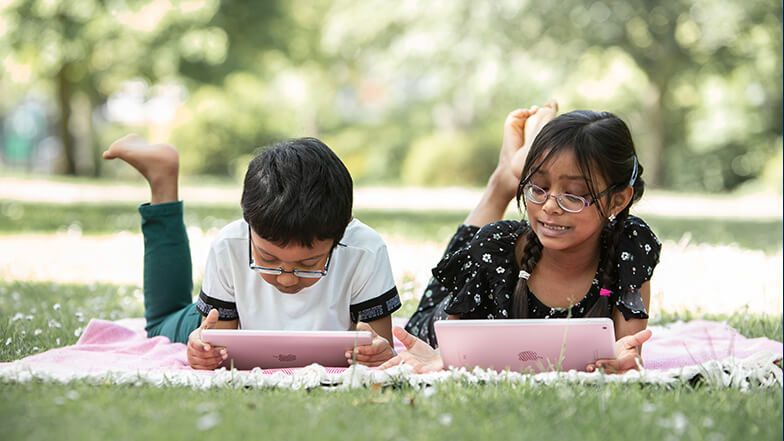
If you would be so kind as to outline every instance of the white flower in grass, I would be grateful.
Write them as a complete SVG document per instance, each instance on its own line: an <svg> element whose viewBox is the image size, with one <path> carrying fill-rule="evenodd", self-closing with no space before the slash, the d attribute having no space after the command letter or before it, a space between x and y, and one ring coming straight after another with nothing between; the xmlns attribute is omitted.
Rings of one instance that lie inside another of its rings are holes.
<svg viewBox="0 0 784 441"><path fill-rule="evenodd" d="M54 311L59 311L61 309L61 305L59 303L55 303L52 308L53 308Z"/></svg>
<svg viewBox="0 0 784 441"><path fill-rule="evenodd" d="M24 318L25 316L21 312L17 312L11 319L11 322L15 322Z"/></svg>
<svg viewBox="0 0 784 441"><path fill-rule="evenodd" d="M78 337L82 334L83 330L80 326L79 328L75 329L74 332L74 336Z"/></svg>
<svg viewBox="0 0 784 441"><path fill-rule="evenodd" d="M42 332L42 330L40 329L35 329L34 332L34 336L37 336L41 334Z"/></svg>
<svg viewBox="0 0 784 441"><path fill-rule="evenodd" d="M451 424L453 418L451 414L447 413L439 416L438 419L439 423L446 426Z"/></svg>
<svg viewBox="0 0 784 441"><path fill-rule="evenodd" d="M10 337L8 338L7 339L5 343L5 346L9 346L12 341L13 340Z"/></svg>
<svg viewBox="0 0 784 441"><path fill-rule="evenodd" d="M220 423L220 415L214 412L210 412L203 415L198 419L196 425L198 430L205 431L210 429L216 426Z"/></svg>
<svg viewBox="0 0 784 441"><path fill-rule="evenodd" d="M34 318L34 316L33 315L29 315L25 316L25 318L27 321L32 321Z"/></svg>
<svg viewBox="0 0 784 441"><path fill-rule="evenodd" d="M65 395L69 400L76 400L79 398L79 394L77 391L73 390L69 390Z"/></svg>
<svg viewBox="0 0 784 441"><path fill-rule="evenodd" d="M62 326L60 323L53 319L50 319L48 323L48 327L51 328L61 328Z"/></svg>

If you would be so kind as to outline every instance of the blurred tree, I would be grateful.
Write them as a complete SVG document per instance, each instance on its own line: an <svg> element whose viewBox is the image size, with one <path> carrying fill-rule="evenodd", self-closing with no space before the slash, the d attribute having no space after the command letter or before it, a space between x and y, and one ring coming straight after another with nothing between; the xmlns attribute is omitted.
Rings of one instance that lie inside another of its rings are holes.
<svg viewBox="0 0 784 441"><path fill-rule="evenodd" d="M713 2L705 0L678 0L663 2L652 0L637 0L621 2L602 1L588 2L575 0L569 2L547 3L527 8L526 13L535 12L543 18L542 35L569 46L574 54L589 51L593 46L604 49L619 48L631 57L648 80L638 83L642 93L640 121L646 126L640 143L649 182L670 187L682 185L711 190L731 189L762 170L765 160L776 153L776 138L781 137L782 101L782 34L782 3L766 0Z"/></svg>
<svg viewBox="0 0 784 441"><path fill-rule="evenodd" d="M79 125L78 115L86 128L81 138L93 157L92 166L94 174L100 173L100 148L97 144L93 124L95 110L127 80L141 78L150 82L186 80L189 86L205 82L217 83L229 72L258 62L259 49L278 45L283 34L276 27L282 12L277 1L265 1L261 6L254 2L207 0L100 1L94 0L12 0L3 4L0 10L0 29L4 37L0 42L0 53L6 68L0 78L5 83L15 83L23 87L33 87L38 81L47 83L56 101L58 133L64 152L64 174L84 173L77 166L77 152L74 128Z"/></svg>
<svg viewBox="0 0 784 441"><path fill-rule="evenodd" d="M767 0L716 2L700 0L606 2L575 0L560 2L521 2L514 0L491 2L458 1L434 3L366 1L337 0L326 19L324 47L356 71L347 86L360 91L369 80L381 84L385 102L369 105L354 97L356 120L381 113L385 118L399 110L421 116L430 108L433 130L456 128L486 131L490 124L500 125L504 114L516 107L544 101L555 95L567 111L575 104L591 108L610 109L632 123L645 167L649 184L713 190L730 189L761 172L767 158L776 153L781 132L782 103L781 22L782 4Z"/></svg>

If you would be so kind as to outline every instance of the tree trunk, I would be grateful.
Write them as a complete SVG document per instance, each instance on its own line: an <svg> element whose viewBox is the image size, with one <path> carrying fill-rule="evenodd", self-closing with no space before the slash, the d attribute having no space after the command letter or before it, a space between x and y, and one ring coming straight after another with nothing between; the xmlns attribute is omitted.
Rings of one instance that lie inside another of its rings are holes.
<svg viewBox="0 0 784 441"><path fill-rule="evenodd" d="M101 177L103 160L102 159L102 147L98 141L97 135L94 122L95 114L95 110L101 101L97 94L90 90L88 94L87 137L87 143L92 156L93 168L92 172L94 177Z"/></svg>
<svg viewBox="0 0 784 441"><path fill-rule="evenodd" d="M644 166L644 179L647 185L654 187L659 187L665 184L662 176L663 170L663 166L666 162L664 135L665 128L663 124L662 114L663 110L661 91L655 84L650 84L644 100L644 109L643 114L647 122L647 133L644 139L645 141L638 150L640 157L640 161Z"/></svg>
<svg viewBox="0 0 784 441"><path fill-rule="evenodd" d="M70 65L66 63L61 68L56 75L56 84L57 102L59 114L58 126L58 135L61 141L63 148L64 168L62 173L70 175L76 175L75 143L70 131L69 125L71 114L71 98L72 92L70 88L70 84L67 78L67 70Z"/></svg>

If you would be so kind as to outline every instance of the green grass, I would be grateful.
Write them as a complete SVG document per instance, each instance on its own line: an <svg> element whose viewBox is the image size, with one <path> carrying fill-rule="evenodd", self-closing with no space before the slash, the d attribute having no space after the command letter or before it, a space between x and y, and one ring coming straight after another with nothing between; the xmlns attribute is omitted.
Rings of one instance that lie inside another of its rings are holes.
<svg viewBox="0 0 784 441"><path fill-rule="evenodd" d="M4 385L0 390L0 410L5 418L4 439L35 439L102 440L106 439L185 440L203 434L205 439L340 440L462 440L494 439L667 440L772 440L782 438L782 402L780 390L757 390L747 394L739 391L677 388L673 390L612 384L599 387L566 385L548 387L510 384L484 385L444 384L432 390L418 391L408 388L378 391L371 389L337 392L325 390L298 391L276 390L200 390L119 386L95 386L78 383L64 385L35 383Z"/></svg>
<svg viewBox="0 0 784 441"><path fill-rule="evenodd" d="M5 235L28 233L51 233L77 229L87 235L109 234L119 231L140 232L140 221L136 204L122 203L103 203L71 205L0 200L0 234ZM719 245L735 244L743 248L775 253L782 249L782 238L783 224L781 219L712 219L648 216L644 217L661 240L680 241L687 233L691 243ZM401 236L411 240L445 242L465 218L467 211L448 211L382 210L359 209L354 211L359 219L386 236ZM185 204L185 221L187 225L199 227L203 230L218 229L242 215L239 207L234 204ZM509 212L507 216L514 219L515 213Z"/></svg>
<svg viewBox="0 0 784 441"><path fill-rule="evenodd" d="M476 385L450 383L423 390L408 388L336 390L214 389L203 391L172 387L97 385L79 381L64 385L35 381L28 383L0 383L0 414L4 416L3 439L102 439L191 439L196 436L242 439L382 439L387 440L472 439L697 440L782 439L782 389L756 389L746 392L685 384L669 389L653 386L611 384L600 386L571 385L539 386L520 384ZM82 285L0 280L0 362L8 362L52 348L75 343L90 318L116 319L143 315L140 287L105 284ZM72 206L0 200L0 234L49 233L74 229L90 235L140 230L136 204L101 203ZM695 220L645 217L662 240L678 240L689 231L692 243L730 244L773 253L781 251L782 221ZM357 216L384 234L416 240L445 241L467 213L455 211L437 212L357 210ZM657 324L700 318L726 321L744 335L782 341L782 315L739 314L703 316L694 313L660 314L651 322ZM241 215L235 205L186 205L186 224L206 230L220 227ZM405 318L416 308L416 300L410 300L395 314ZM397 281L402 293L413 289L412 283Z"/></svg>
<svg viewBox="0 0 784 441"><path fill-rule="evenodd" d="M343 390L213 389L203 391L180 387L120 386L75 381L65 385L33 381L29 383L0 383L0 412L5 418L3 439L67 439L141 439L150 440L191 439L195 435L236 439L381 439L396 440L549 439L622 440L639 438L693 440L782 439L782 389L725 390L702 384L692 385L685 383L669 389L653 386L611 384L600 386L565 384L550 386L503 383L495 385L445 384L426 390L400 388ZM102 284L87 285L0 281L0 361L11 361L55 347L74 344L90 318L116 319L142 316L141 293L137 287ZM709 318L727 321L746 336L765 336L782 342L782 315L731 314ZM662 314L656 323L698 318L692 314Z"/></svg>

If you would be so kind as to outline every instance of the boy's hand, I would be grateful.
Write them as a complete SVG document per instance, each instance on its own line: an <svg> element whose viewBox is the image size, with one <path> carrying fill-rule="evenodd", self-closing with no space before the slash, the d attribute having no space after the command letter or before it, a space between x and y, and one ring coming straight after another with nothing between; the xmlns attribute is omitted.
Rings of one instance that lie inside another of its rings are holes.
<svg viewBox="0 0 784 441"><path fill-rule="evenodd" d="M607 373L611 373L622 374L630 370L634 370L638 369L638 363L642 366L642 359L638 348L651 337L652 333L649 329L645 329L635 334L626 336L616 341L616 353L617 357L614 359L609 359L597 360L594 364L589 364L586 368L587 372L592 372L600 368L604 368Z"/></svg>
<svg viewBox="0 0 784 441"><path fill-rule="evenodd" d="M393 334L406 346L407 350L403 352L381 365L379 369L384 369L403 363L413 366L413 373L423 373L439 371L444 368L444 364L439 352L420 339L410 334L400 327L393 327Z"/></svg>
<svg viewBox="0 0 784 441"><path fill-rule="evenodd" d="M228 356L227 352L225 347L213 347L209 344L202 341L201 335L201 331L205 329L215 329L219 315L217 310L214 309L209 312L207 317L203 320L201 326L190 333L187 348L187 355L188 361L192 368L196 369L215 370Z"/></svg>
<svg viewBox="0 0 784 441"><path fill-rule="evenodd" d="M360 364L372 367L378 366L395 356L396 354L390 343L386 338L382 337L375 332L369 324L363 322L359 322L356 328L359 331L369 331L372 335L372 341L370 345L357 346L354 351L350 350L346 351L345 355L350 365L353 360L353 354L356 353L356 362Z"/></svg>

